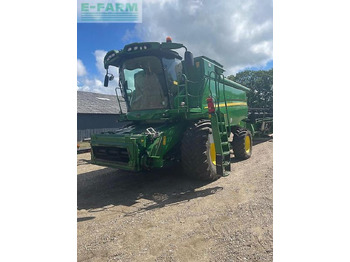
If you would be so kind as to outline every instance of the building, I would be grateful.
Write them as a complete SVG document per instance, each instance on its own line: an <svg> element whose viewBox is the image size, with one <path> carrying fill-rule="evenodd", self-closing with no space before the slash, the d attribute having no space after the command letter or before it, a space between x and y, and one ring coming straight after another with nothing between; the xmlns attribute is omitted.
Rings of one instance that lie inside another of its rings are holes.
<svg viewBox="0 0 350 262"><path fill-rule="evenodd" d="M87 92L79 91L77 93L77 141L82 141L83 139L90 138L92 134L98 133L106 131L111 131L122 126L123 124L117 122L117 116L120 112L119 106L115 95L110 95ZM126 113L126 107L125 103L122 103L122 111Z"/></svg>

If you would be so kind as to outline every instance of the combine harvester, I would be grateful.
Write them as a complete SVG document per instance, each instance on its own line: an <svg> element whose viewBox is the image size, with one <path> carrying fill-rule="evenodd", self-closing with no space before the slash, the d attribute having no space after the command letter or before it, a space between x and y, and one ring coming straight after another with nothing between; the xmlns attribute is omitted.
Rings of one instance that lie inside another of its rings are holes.
<svg viewBox="0 0 350 262"><path fill-rule="evenodd" d="M241 159L248 159L252 153L252 138L256 133L256 128L264 132L267 126L272 123L272 117L259 117L259 110L248 115L247 99L246 94L250 89L225 78L223 66L214 60L204 56L194 57L183 44L175 43L168 37L164 43L152 42L134 43L127 45L120 51L113 50L108 52L104 59L104 66L107 72L105 78L104 85L108 87L108 82L115 77L107 71L111 66L119 67L119 85L116 90L120 111L119 121L125 121L126 125L122 128L111 132L96 134L91 137L91 159L93 164L112 167L124 170L137 171L161 168L173 163L180 163L183 171L188 176L204 180L215 180L222 176L227 176L231 170L230 153L231 148L236 158ZM186 48L184 60L174 49ZM127 112L122 111L121 103L126 103ZM229 141L232 134L233 140Z"/></svg>

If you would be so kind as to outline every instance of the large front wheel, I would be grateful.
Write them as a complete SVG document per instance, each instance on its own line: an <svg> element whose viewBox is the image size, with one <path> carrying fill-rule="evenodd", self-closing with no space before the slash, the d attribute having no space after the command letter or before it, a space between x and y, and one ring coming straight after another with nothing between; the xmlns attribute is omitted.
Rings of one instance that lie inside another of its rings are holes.
<svg viewBox="0 0 350 262"><path fill-rule="evenodd" d="M183 170L186 175L197 179L204 180L208 180L212 181L220 178L216 171L216 157L215 146L212 133L211 124L209 120L202 120L200 121L189 126L189 127L186 131L182 140L181 151L181 161Z"/></svg>

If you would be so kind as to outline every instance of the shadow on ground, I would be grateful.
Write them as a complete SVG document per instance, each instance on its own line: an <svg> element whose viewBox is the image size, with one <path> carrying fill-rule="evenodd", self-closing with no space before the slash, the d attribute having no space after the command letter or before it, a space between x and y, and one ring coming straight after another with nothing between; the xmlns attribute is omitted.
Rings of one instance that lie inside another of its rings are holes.
<svg viewBox="0 0 350 262"><path fill-rule="evenodd" d="M163 169L155 171L135 173L110 168L106 168L78 175L78 194L77 196L78 210L85 209L91 212L99 212L109 208L110 205L116 206L120 205L125 206L131 206L137 203L139 199L147 199L152 201L151 204L140 209L136 212L140 212L175 204L196 198L203 197L213 194L223 189L222 187L211 187L197 190L203 186L211 184L210 182L193 180L186 177L181 176L181 172L177 169ZM271 138L255 140L254 145L264 142L268 142L272 140ZM239 161L233 157L230 162L234 163Z"/></svg>
<svg viewBox="0 0 350 262"><path fill-rule="evenodd" d="M129 172L108 168L109 169L98 170L78 175L78 194L77 196L78 210L85 209L91 212L98 212L108 208L109 205L119 206L117 205L131 206L138 202L140 198L151 200L151 204L142 208L138 212L145 211L170 205L196 198L214 194L223 187L213 187L200 190L195 190L203 186L211 183L209 182L197 181L179 175L177 171L173 169L166 169L153 172L145 172L137 173Z"/></svg>
<svg viewBox="0 0 350 262"><path fill-rule="evenodd" d="M95 218L96 217L89 216L91 217L83 217L77 218L77 222L81 222L91 220Z"/></svg>

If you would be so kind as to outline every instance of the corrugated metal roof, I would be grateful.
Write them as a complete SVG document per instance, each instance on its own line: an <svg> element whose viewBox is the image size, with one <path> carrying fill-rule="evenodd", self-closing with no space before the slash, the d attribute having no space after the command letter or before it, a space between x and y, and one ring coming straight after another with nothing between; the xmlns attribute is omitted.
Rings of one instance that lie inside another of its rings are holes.
<svg viewBox="0 0 350 262"><path fill-rule="evenodd" d="M77 91L77 113L81 113L102 114L119 114L119 107L116 95L109 95L89 92ZM123 112L126 112L126 106L124 102L122 102L122 108Z"/></svg>

